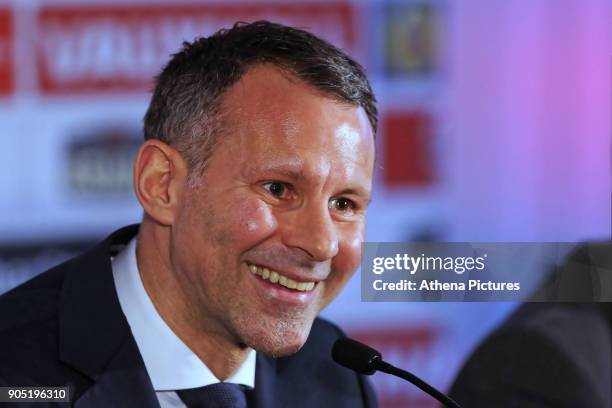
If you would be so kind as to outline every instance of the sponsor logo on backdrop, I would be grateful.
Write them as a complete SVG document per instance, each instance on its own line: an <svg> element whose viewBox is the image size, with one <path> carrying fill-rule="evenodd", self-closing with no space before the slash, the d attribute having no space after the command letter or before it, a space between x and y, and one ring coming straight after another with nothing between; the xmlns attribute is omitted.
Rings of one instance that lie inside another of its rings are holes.
<svg viewBox="0 0 612 408"><path fill-rule="evenodd" d="M6 95L12 93L14 88L13 65L12 51L13 43L13 24L12 15L9 9L0 8L0 95Z"/></svg>
<svg viewBox="0 0 612 408"><path fill-rule="evenodd" d="M387 6L386 13L385 36L386 52L385 64L386 72L390 75L400 75L429 74L437 68L438 62L440 26L439 10L437 6L415 3L411 4L391 4Z"/></svg>
<svg viewBox="0 0 612 408"><path fill-rule="evenodd" d="M70 192L77 194L95 194L99 195L132 194L132 175L133 163L142 141L142 136L138 133L125 130L114 130L82 138L75 138L68 146L68 167L67 182Z"/></svg>
<svg viewBox="0 0 612 408"><path fill-rule="evenodd" d="M148 90L151 86L152 79L167 61L170 54L177 52L183 39L191 41L198 36L209 35L221 28L230 26L237 21L251 21L266 19L308 29L342 47L350 49L355 45L355 22L354 11L350 4L335 3L299 4L281 4L206 5L198 6L70 6L54 7L50 5L44 6L39 10L38 19L40 40L37 51L37 67L39 83L42 92L47 94L82 92Z"/></svg>

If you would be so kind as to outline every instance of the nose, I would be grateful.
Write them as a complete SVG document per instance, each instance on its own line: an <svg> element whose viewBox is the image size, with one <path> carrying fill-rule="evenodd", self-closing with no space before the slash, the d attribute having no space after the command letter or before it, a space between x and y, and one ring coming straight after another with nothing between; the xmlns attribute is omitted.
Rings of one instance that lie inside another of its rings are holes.
<svg viewBox="0 0 612 408"><path fill-rule="evenodd" d="M299 210L294 212L292 219L288 220L291 224L284 235L284 240L286 245L293 248L299 248L308 254L312 260L321 262L329 260L338 254L338 234L337 227L329 212L327 205L316 205L306 205Z"/></svg>

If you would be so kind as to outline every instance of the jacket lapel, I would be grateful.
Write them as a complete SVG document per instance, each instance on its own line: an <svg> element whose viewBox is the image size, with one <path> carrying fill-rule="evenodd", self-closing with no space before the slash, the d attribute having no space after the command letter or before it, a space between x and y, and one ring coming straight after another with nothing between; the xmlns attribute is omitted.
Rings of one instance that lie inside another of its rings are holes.
<svg viewBox="0 0 612 408"><path fill-rule="evenodd" d="M103 372L97 376L95 384L84 393L75 403L75 407L99 408L114 407L159 407L159 403L135 343L132 336L128 336Z"/></svg>
<svg viewBox="0 0 612 408"><path fill-rule="evenodd" d="M118 406L159 406L145 367L118 300L112 275L110 257L114 246L126 244L138 231L138 226L130 226L118 231L88 252L70 262L62 288L59 310L59 345L61 361L90 378L95 383L77 398L75 406L99 407Z"/></svg>

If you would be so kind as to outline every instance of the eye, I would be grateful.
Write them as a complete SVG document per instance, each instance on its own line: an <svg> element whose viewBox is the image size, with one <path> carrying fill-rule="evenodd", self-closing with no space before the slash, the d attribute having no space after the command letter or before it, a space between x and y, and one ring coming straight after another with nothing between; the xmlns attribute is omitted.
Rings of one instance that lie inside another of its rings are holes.
<svg viewBox="0 0 612 408"><path fill-rule="evenodd" d="M355 210L356 205L352 200L342 197L341 198L337 198L330 200L329 204L329 208L342 213L349 213Z"/></svg>
<svg viewBox="0 0 612 408"><path fill-rule="evenodd" d="M278 198L283 198L287 193L289 189L287 185L285 183L276 181L271 181L263 184L264 189L266 189L269 193Z"/></svg>

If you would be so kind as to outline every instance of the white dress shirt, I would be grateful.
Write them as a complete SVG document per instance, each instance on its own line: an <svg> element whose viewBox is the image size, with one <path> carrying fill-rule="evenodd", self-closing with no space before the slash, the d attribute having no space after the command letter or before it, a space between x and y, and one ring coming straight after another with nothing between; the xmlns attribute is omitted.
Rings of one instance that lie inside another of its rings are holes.
<svg viewBox="0 0 612 408"><path fill-rule="evenodd" d="M112 261L112 272L120 304L128 322L156 394L162 408L177 407L185 407L174 390L200 387L220 382L203 362L183 342L164 321L156 310L143 285L138 268L136 257L137 235L128 244ZM255 380L255 352L252 350L236 373L225 381L240 384L253 388Z"/></svg>

